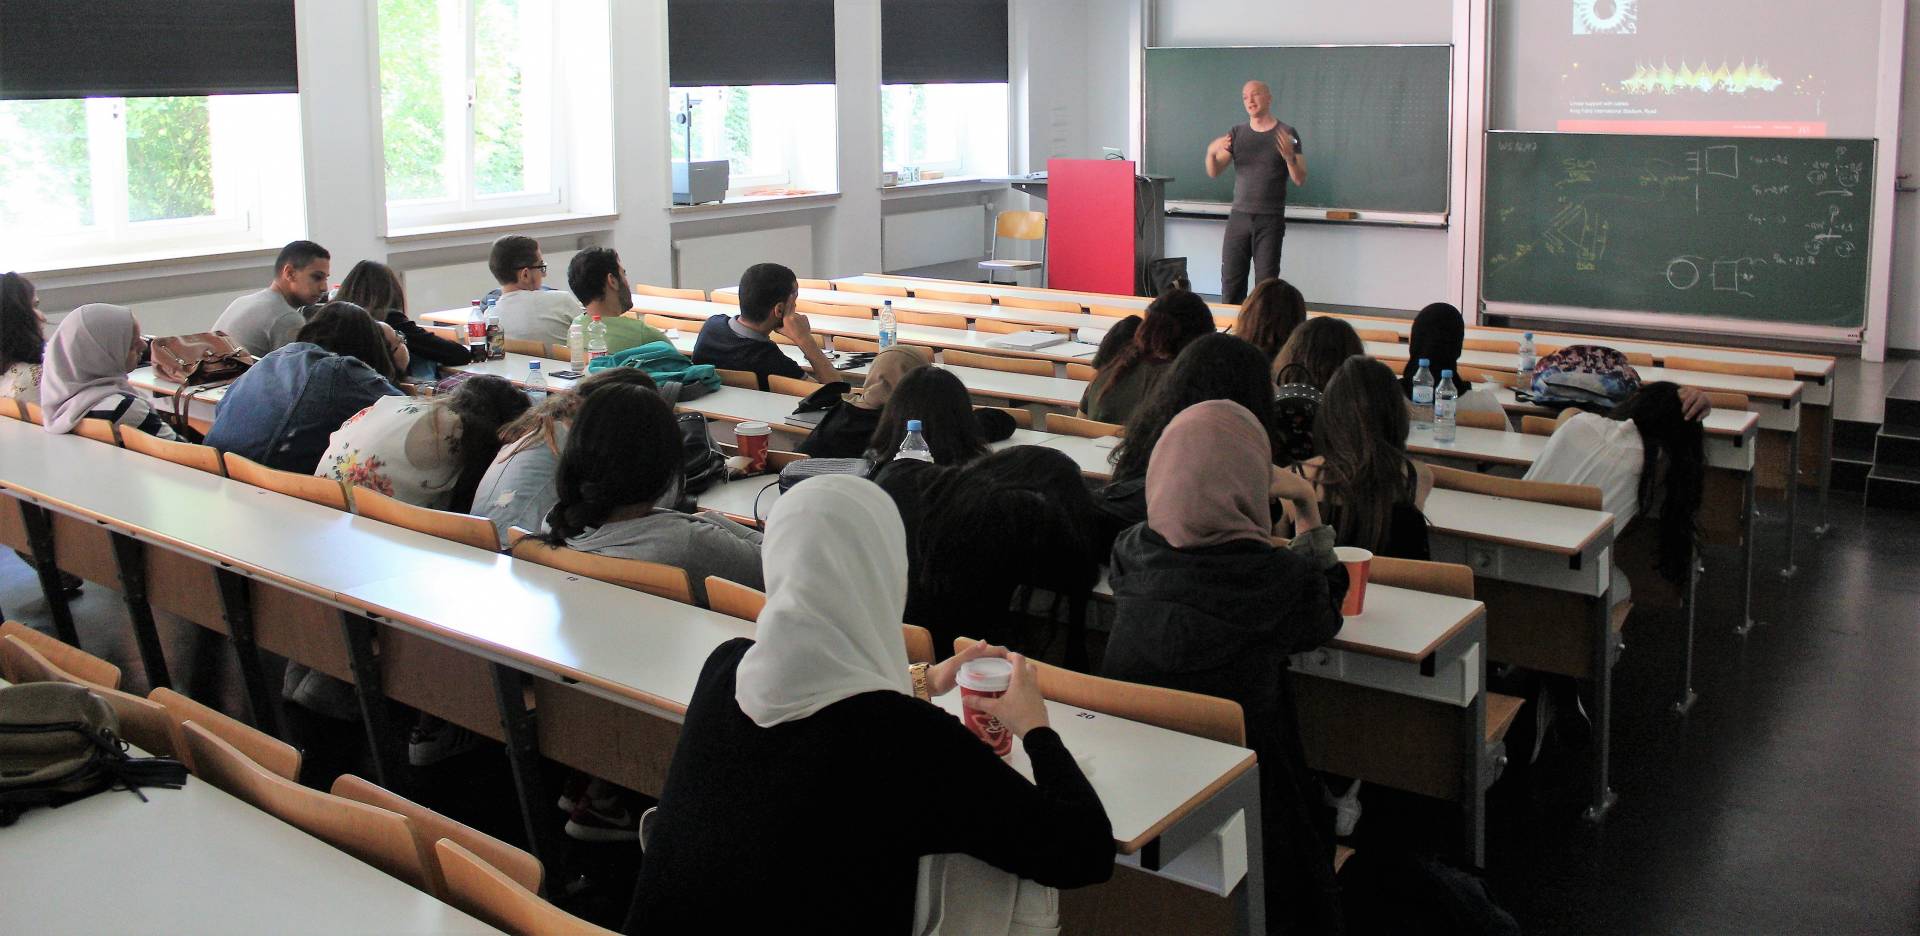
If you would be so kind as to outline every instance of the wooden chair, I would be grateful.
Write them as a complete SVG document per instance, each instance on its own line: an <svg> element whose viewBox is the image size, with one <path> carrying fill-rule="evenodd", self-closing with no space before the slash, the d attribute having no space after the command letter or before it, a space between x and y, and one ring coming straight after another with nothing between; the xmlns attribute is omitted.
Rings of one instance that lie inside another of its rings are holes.
<svg viewBox="0 0 1920 936"><path fill-rule="evenodd" d="M446 890L444 901L488 924L514 936L619 936L612 931L591 924L561 910L469 850L449 838L443 838L434 844L435 865Z"/></svg>
<svg viewBox="0 0 1920 936"><path fill-rule="evenodd" d="M1246 745L1243 711L1238 703L1217 697L1093 676L1033 661L1042 695L1056 702L1234 745ZM953 642L956 653L977 642L973 638L959 637Z"/></svg>
<svg viewBox="0 0 1920 936"><path fill-rule="evenodd" d="M1630 351L1622 352L1630 365L1638 367L1649 367L1654 365L1654 357L1650 352Z"/></svg>
<svg viewBox="0 0 1920 936"><path fill-rule="evenodd" d="M796 310L809 316L821 316L862 320L872 320L876 314L875 308L870 305L851 302L830 301L821 301L802 299L796 302Z"/></svg>
<svg viewBox="0 0 1920 936"><path fill-rule="evenodd" d="M1093 305L1087 305L1086 310L1090 315L1120 319L1136 316L1144 316L1143 310L1111 306Z"/></svg>
<svg viewBox="0 0 1920 936"><path fill-rule="evenodd" d="M1721 392L1707 392L1706 395L1714 409L1722 409L1734 411L1748 411L1751 407L1751 398L1745 394Z"/></svg>
<svg viewBox="0 0 1920 936"><path fill-rule="evenodd" d="M1477 411L1467 411L1465 412L1456 412L1456 424L1460 426L1499 431L1506 431L1511 427L1504 413Z"/></svg>
<svg viewBox="0 0 1920 936"><path fill-rule="evenodd" d="M809 379L788 377L780 375L768 375L768 390L774 393L791 396L806 397L820 389L822 383Z"/></svg>
<svg viewBox="0 0 1920 936"><path fill-rule="evenodd" d="M1065 376L1069 379L1091 382L1097 374L1097 370L1092 365L1069 362L1065 364Z"/></svg>
<svg viewBox="0 0 1920 936"><path fill-rule="evenodd" d="M1664 367L1672 370L1711 373L1780 380L1796 380L1796 374L1792 367L1785 365L1767 365L1717 361L1669 355L1664 359Z"/></svg>
<svg viewBox="0 0 1920 936"><path fill-rule="evenodd" d="M41 407L36 403L23 400L19 402L22 415L25 420L36 425L45 426L45 420L44 413Z"/></svg>
<svg viewBox="0 0 1920 936"><path fill-rule="evenodd" d="M409 504L368 488L356 486L352 498L353 512L361 516L407 529L490 551L498 551L498 538L492 523L483 517L432 509Z"/></svg>
<svg viewBox="0 0 1920 936"><path fill-rule="evenodd" d="M1467 599L1474 598L1474 576L1470 567L1460 564L1400 559L1377 556L1370 567L1370 583Z"/></svg>
<svg viewBox="0 0 1920 936"><path fill-rule="evenodd" d="M184 736L183 726L192 723L241 752L249 761L281 778L297 782L303 755L289 744L171 689L158 687L150 692L148 699L164 708L168 715L173 735L173 746L189 769L199 773Z"/></svg>
<svg viewBox="0 0 1920 936"><path fill-rule="evenodd" d="M108 420L97 418L83 418L76 426L72 434L85 438L117 447L121 445L117 426Z"/></svg>
<svg viewBox="0 0 1920 936"><path fill-rule="evenodd" d="M130 450L215 475L225 476L220 451L208 446L162 439L136 429L128 428L121 432L121 441L124 447Z"/></svg>
<svg viewBox="0 0 1920 936"><path fill-rule="evenodd" d="M428 889L428 876L417 849L409 819L396 813L301 786L256 764L238 749L191 720L182 727L188 754L198 767L196 774L219 788L423 891Z"/></svg>
<svg viewBox="0 0 1920 936"><path fill-rule="evenodd" d="M841 281L835 283L835 291L898 298L906 298L909 294L905 287L892 285L853 283Z"/></svg>
<svg viewBox="0 0 1920 936"><path fill-rule="evenodd" d="M1073 330L1070 326L1018 322L988 318L977 318L972 321L975 332L1002 334L1009 334L1033 331L1046 332L1071 337Z"/></svg>
<svg viewBox="0 0 1920 936"><path fill-rule="evenodd" d="M1559 420L1542 416L1527 415L1522 417L1520 425L1520 431L1528 435L1551 436L1559 425Z"/></svg>
<svg viewBox="0 0 1920 936"><path fill-rule="evenodd" d="M406 817L411 825L416 848L431 885L430 892L442 900L451 902L452 897L441 874L435 846L441 840L449 840L480 856L492 867L528 891L538 892L544 876L544 869L540 861L529 853L414 802L353 774L341 774L330 787L332 795L392 812Z"/></svg>
<svg viewBox="0 0 1920 936"><path fill-rule="evenodd" d="M1487 339L1470 339L1463 340L1463 350L1500 353L1518 355L1518 341Z"/></svg>
<svg viewBox="0 0 1920 936"><path fill-rule="evenodd" d="M228 451L223 456L227 477L261 488L340 510L348 510L348 494L345 486L337 480L273 469Z"/></svg>
<svg viewBox="0 0 1920 936"><path fill-rule="evenodd" d="M1000 296L998 303L1001 307L1079 314L1084 312L1083 306L1076 301L1034 298L1018 296Z"/></svg>
<svg viewBox="0 0 1920 936"><path fill-rule="evenodd" d="M1024 408L1012 407L1000 407L976 406L975 410L992 409L1006 413L1013 419L1017 427L1021 429L1031 429L1033 421L1033 412Z"/></svg>
<svg viewBox="0 0 1920 936"><path fill-rule="evenodd" d="M935 663L933 638L930 631L923 627L903 623L903 636L906 646L907 655L910 663Z"/></svg>
<svg viewBox="0 0 1920 936"><path fill-rule="evenodd" d="M1518 374L1512 371L1494 370L1467 365L1461 365L1459 372L1459 376L1474 383L1493 382L1510 389L1514 388L1518 382Z"/></svg>
<svg viewBox="0 0 1920 936"><path fill-rule="evenodd" d="M505 343L505 349L507 353L519 354L548 359L553 359L557 357L552 346L542 342L526 339L506 338Z"/></svg>
<svg viewBox="0 0 1920 936"><path fill-rule="evenodd" d="M686 327L690 324L696 327L716 313L707 309L689 310L678 308L670 308L646 302L647 297L640 297L633 311L645 314L653 314L680 321L680 327Z"/></svg>
<svg viewBox="0 0 1920 936"><path fill-rule="evenodd" d="M835 285L833 281L825 279L807 278L797 278L798 288L809 289L831 290L835 289Z"/></svg>
<svg viewBox="0 0 1920 936"><path fill-rule="evenodd" d="M966 330L968 320L962 315L914 311L896 308L894 312L897 323L961 330Z"/></svg>
<svg viewBox="0 0 1920 936"><path fill-rule="evenodd" d="M21 402L16 398L0 398L0 417L24 421L28 421Z"/></svg>
<svg viewBox="0 0 1920 936"><path fill-rule="evenodd" d="M1046 416L1044 430L1050 433L1088 438L1099 438L1123 435L1124 425L1101 422L1081 417L1055 413Z"/></svg>
<svg viewBox="0 0 1920 936"><path fill-rule="evenodd" d="M858 353L877 353L881 350L877 341L845 336L831 336L831 349L837 352Z"/></svg>
<svg viewBox="0 0 1920 936"><path fill-rule="evenodd" d="M728 369L715 369L724 386L755 390L760 389L760 382L758 377L754 372Z"/></svg>
<svg viewBox="0 0 1920 936"><path fill-rule="evenodd" d="M957 350L945 350L942 359L943 365L971 367L1011 373L1048 377L1053 375L1053 364L1045 360L1004 357Z"/></svg>
<svg viewBox="0 0 1920 936"><path fill-rule="evenodd" d="M678 330L688 330L694 327L689 320L658 313L647 313L641 317L644 323L666 333Z"/></svg>
<svg viewBox="0 0 1920 936"><path fill-rule="evenodd" d="M707 299L707 294L704 290L695 288L684 288L664 287L641 284L632 284L632 290L635 294L659 297L703 301Z"/></svg>
<svg viewBox="0 0 1920 936"><path fill-rule="evenodd" d="M710 610L754 623L766 604L767 597L764 593L717 576L709 576L705 581ZM902 624L903 634L910 663L934 662L931 631L914 625Z"/></svg>
<svg viewBox="0 0 1920 936"><path fill-rule="evenodd" d="M15 637L21 644L47 659L55 667L82 682L114 689L121 688L122 672L118 666L17 621L8 620L0 624L0 638ZM0 667L0 673L15 681L23 681L10 670Z"/></svg>
<svg viewBox="0 0 1920 936"><path fill-rule="evenodd" d="M914 298L926 300L986 305L992 304L992 296L985 293L948 292L944 291L921 289L915 289Z"/></svg>
<svg viewBox="0 0 1920 936"><path fill-rule="evenodd" d="M1431 468L1436 488L1592 510L1602 510L1601 492L1598 487L1511 479L1432 464Z"/></svg>
<svg viewBox="0 0 1920 936"><path fill-rule="evenodd" d="M737 292L729 292L717 290L711 294L710 300L715 302L725 304L737 306L741 303Z"/></svg>
<svg viewBox="0 0 1920 936"><path fill-rule="evenodd" d="M1356 329L1356 333L1362 342L1376 342L1396 344L1400 343L1402 336L1396 331L1377 329Z"/></svg>
<svg viewBox="0 0 1920 936"><path fill-rule="evenodd" d="M696 604L689 574L683 569L665 564L605 556L550 545L515 527L511 553L515 558L547 566L567 573L610 583L687 604Z"/></svg>
<svg viewBox="0 0 1920 936"><path fill-rule="evenodd" d="M1008 210L1000 212L995 218L993 235L990 241L990 257L976 263L976 268L987 272L989 284L995 283L997 272L1008 272L1016 281L1022 271L1041 269L1040 282L1045 283L1045 244L1047 221L1044 212ZM1002 239L1036 242L1041 242L1039 249L1040 260L1004 259L998 257L998 246Z"/></svg>
<svg viewBox="0 0 1920 936"><path fill-rule="evenodd" d="M0 671L13 684L40 682L65 682L83 686L106 702L114 711L120 724L119 737L155 756L174 756L170 719L164 707L141 697L82 679L60 668L18 636L8 634L0 640Z"/></svg>

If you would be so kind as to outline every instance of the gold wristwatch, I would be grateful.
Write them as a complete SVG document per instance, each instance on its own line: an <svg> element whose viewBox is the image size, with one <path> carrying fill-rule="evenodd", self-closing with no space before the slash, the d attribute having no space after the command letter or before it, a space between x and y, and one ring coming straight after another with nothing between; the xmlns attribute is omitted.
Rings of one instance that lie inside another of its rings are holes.
<svg viewBox="0 0 1920 936"><path fill-rule="evenodd" d="M928 683L928 675L930 668L930 664L924 663L914 663L909 666L909 672L912 684L913 694L919 699L931 701L931 695Z"/></svg>

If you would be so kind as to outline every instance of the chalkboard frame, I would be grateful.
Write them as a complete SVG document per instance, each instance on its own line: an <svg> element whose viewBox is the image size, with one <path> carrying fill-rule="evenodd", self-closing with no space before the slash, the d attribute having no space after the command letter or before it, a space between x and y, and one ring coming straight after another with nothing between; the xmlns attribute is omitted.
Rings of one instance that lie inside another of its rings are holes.
<svg viewBox="0 0 1920 936"><path fill-rule="evenodd" d="M1456 120L1454 100L1457 76L1455 55L1449 54L1447 64L1444 160L1446 164L1445 206L1439 211L1408 211L1336 205L1289 205L1286 214L1289 220L1320 223L1444 229L1450 225L1455 210L1453 185ZM1419 48L1455 50L1454 42L1407 42L1399 43L1304 43L1193 45L1143 45L1140 61L1142 79L1137 103L1141 117L1141 138L1139 160L1143 174L1152 128L1146 60L1153 51L1332 49L1380 49ZM1225 219L1230 208L1229 202L1175 199L1167 202L1167 215ZM1354 212L1355 218L1332 217L1335 212ZM1154 167L1153 173L1167 174L1167 167Z"/></svg>
<svg viewBox="0 0 1920 936"><path fill-rule="evenodd" d="M1479 271L1478 303L1483 322L1488 315L1519 319L1571 321L1665 331L1691 331L1743 336L1854 344L1863 340L1872 322L1872 286L1875 275L1875 256L1871 250L1863 257L1864 300L1859 324L1822 324L1699 313L1631 308L1582 306L1487 298L1486 291L1488 252L1486 241L1492 227L1487 223L1488 202L1492 188L1490 163L1499 139L1527 137L1619 137L1631 139L1681 139L1677 136L1657 134L1619 134L1543 130L1487 129L1480 153L1476 243ZM1882 154L1878 137L1731 137L1736 140L1810 142L1840 142L1866 146L1871 164L1876 165ZM1871 229L1881 207L1875 199L1866 202L1866 226Z"/></svg>

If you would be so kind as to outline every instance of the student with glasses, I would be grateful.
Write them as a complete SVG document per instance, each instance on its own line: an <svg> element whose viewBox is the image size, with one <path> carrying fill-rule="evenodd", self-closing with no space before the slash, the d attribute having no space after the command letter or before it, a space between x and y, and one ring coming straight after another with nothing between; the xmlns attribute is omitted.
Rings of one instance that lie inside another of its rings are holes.
<svg viewBox="0 0 1920 936"><path fill-rule="evenodd" d="M548 269L537 240L521 235L507 235L493 243L489 259L489 268L500 288L499 299L493 307L506 337L563 346L567 344L570 325L583 309L570 292L543 288Z"/></svg>

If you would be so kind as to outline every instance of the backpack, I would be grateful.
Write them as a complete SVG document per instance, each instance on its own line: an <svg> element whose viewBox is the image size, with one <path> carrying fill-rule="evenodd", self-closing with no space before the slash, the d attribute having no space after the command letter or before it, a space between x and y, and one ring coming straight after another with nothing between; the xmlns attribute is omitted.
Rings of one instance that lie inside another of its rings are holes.
<svg viewBox="0 0 1920 936"><path fill-rule="evenodd" d="M1528 383L1517 396L1526 401L1549 407L1583 406L1610 409L1640 389L1643 381L1622 352L1604 346L1583 344L1565 347L1540 359L1536 364Z"/></svg>
<svg viewBox="0 0 1920 936"><path fill-rule="evenodd" d="M178 789L184 782L188 771L177 761L166 757L131 758L126 743L117 736L118 718L108 703L82 686L63 682L42 682L0 687L0 827L11 825L23 811L39 806L56 807L118 784L136 792L141 785Z"/></svg>
<svg viewBox="0 0 1920 936"><path fill-rule="evenodd" d="M713 365L695 365L668 341L655 341L601 357L590 363L588 370L595 373L614 367L631 367L643 370L659 384L677 382L689 388L699 386L709 391L719 389L722 384Z"/></svg>

